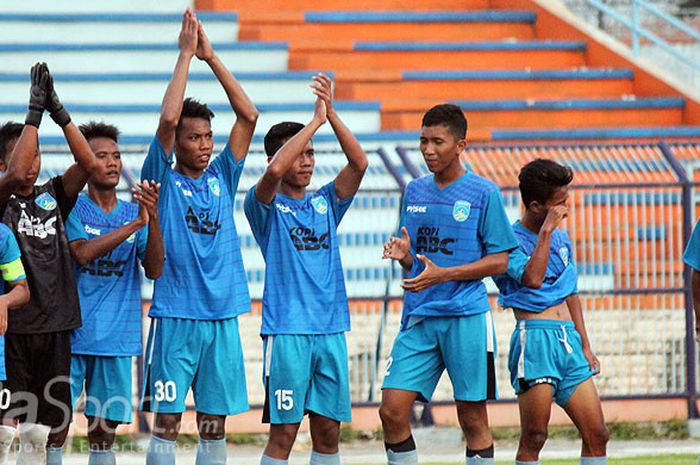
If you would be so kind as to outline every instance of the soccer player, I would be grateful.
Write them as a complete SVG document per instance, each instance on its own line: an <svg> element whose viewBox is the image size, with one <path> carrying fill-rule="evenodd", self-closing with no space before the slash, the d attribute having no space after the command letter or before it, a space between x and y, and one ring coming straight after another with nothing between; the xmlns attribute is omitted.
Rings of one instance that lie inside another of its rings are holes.
<svg viewBox="0 0 700 465"><path fill-rule="evenodd" d="M244 205L246 216L266 262L262 328L264 360L264 382L266 393L263 421L270 423L269 438L260 465L286 465L303 416L308 412L313 449L310 461L311 465L340 465L338 449L340 421L351 421L351 412L345 332L350 329L348 304L336 233L337 228L359 187L368 163L367 158L359 143L334 110L332 84L327 76L320 74L314 77L312 87L317 98L313 118L306 126L291 122L276 123L266 134L264 144L269 163L258 183L247 192ZM314 150L311 138L326 121L330 122L348 161L335 179L312 194L307 192L315 166Z"/></svg>
<svg viewBox="0 0 700 465"><path fill-rule="evenodd" d="M248 406L243 359L237 316L250 310L250 299L233 215L234 197L257 120L258 112L241 87L214 52L202 26L189 8L184 15L179 40L180 53L163 101L159 125L142 170L142 179L153 180L161 184L159 203L166 259L161 277L155 282L153 301L149 314L152 320L146 352L146 370L142 409L155 412L155 426L147 454L147 464L157 465L174 463L174 443L179 431L181 415L186 409L185 400L189 387L193 390L200 437L197 455L197 465L220 464L226 461L225 417L246 411ZM211 125L212 111L195 100L183 100L190 61L195 56L207 63L223 87L236 118L225 148L210 165L213 146ZM174 150L175 167L170 166Z"/></svg>
<svg viewBox="0 0 700 465"><path fill-rule="evenodd" d="M140 276L136 261L142 260L147 278L156 279L161 274L164 257L163 246L157 207L158 185L145 180L133 194L139 205L117 199L116 188L120 180L122 165L118 142L119 131L116 127L103 123L90 122L79 127L96 156L98 163L88 182L88 195L80 194L66 225L81 305L83 326L74 331L72 337L71 387L74 406L85 387L86 394L85 413L88 420L88 437L90 444L89 465L107 465L116 463L112 449L117 425L130 422L132 413L132 357L142 354L141 333L141 305ZM48 465L60 465L62 449L56 447L48 449Z"/></svg>
<svg viewBox="0 0 700 465"><path fill-rule="evenodd" d="M459 158L466 145L467 121L461 109L455 105L443 104L431 108L423 117L420 139L420 149L431 175L414 180L405 189L400 218L400 237L393 237L384 246L383 258L398 260L408 275L402 284L405 291L401 329L394 343L385 373L380 411L388 462L392 465L417 464L416 447L410 429L410 417L414 400L429 401L444 370L448 371L453 386L459 421L467 441L466 464L493 464L493 440L488 424L486 400L496 398L495 370L494 365L496 345L491 311L482 278L503 273L507 269L508 254L517 244L504 209L500 190L494 183L466 170Z"/></svg>
<svg viewBox="0 0 700 465"><path fill-rule="evenodd" d="M695 326L696 338L700 344L700 222L698 222L693 230L691 237L688 243L683 256L683 261L692 269L691 282L691 286L693 297L693 305L695 316Z"/></svg>
<svg viewBox="0 0 700 465"><path fill-rule="evenodd" d="M585 327L577 285L577 274L571 242L567 233L557 228L568 213L568 186L574 177L571 169L550 160L538 159L524 165L519 176L519 186L525 210L521 219L512 225L520 246L510 254L508 273L494 278L500 290L499 303L503 308L512 308L517 323L510 342L509 366L512 384L518 397L521 422L521 435L515 465L539 465L539 453L546 440L552 400L563 408L580 431L583 440L580 463L584 465L607 465L606 450L608 435L597 391L592 379L600 370L600 363L592 351Z"/></svg>
<svg viewBox="0 0 700 465"><path fill-rule="evenodd" d="M7 381L3 386L11 392L12 401L9 408L0 410L3 424L12 427L19 421L20 449L18 464L45 464L47 440L50 446L72 419L70 384L71 345L70 333L81 325L80 307L65 230L65 224L79 194L97 163L92 150L62 105L55 91L48 67L42 63L33 67L29 109L24 125L8 122L1 131L0 146L5 154L11 154L6 160L8 172L13 172L15 164L31 166L27 173L14 184L11 197L6 193L0 200L0 214L3 222L11 228L18 242L31 294L30 302L9 315L5 357L7 369ZM34 185L40 172L41 158L38 146L37 131L45 108L61 128L76 162L62 174L41 185Z"/></svg>

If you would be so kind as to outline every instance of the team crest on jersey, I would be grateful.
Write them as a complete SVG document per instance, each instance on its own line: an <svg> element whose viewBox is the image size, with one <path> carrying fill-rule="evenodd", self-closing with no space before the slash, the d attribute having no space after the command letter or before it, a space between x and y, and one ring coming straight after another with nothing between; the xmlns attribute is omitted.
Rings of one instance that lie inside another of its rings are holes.
<svg viewBox="0 0 700 465"><path fill-rule="evenodd" d="M453 207L453 218L458 222L462 222L466 221L469 217L471 208L471 203L467 201L457 200Z"/></svg>
<svg viewBox="0 0 700 465"><path fill-rule="evenodd" d="M325 198L320 196L316 196L311 199L312 206L313 206L316 211L320 214L326 214L328 209L328 204Z"/></svg>
<svg viewBox="0 0 700 465"><path fill-rule="evenodd" d="M213 177L208 179L208 184L211 191L215 196L219 197L221 193L221 190L218 178Z"/></svg>
<svg viewBox="0 0 700 465"><path fill-rule="evenodd" d="M569 253L568 248L562 246L559 250L559 255L563 262L565 266L568 266L569 262Z"/></svg>
<svg viewBox="0 0 700 465"><path fill-rule="evenodd" d="M45 192L39 196L35 199L35 203L41 208L48 211L55 209L57 205L56 200L47 192Z"/></svg>

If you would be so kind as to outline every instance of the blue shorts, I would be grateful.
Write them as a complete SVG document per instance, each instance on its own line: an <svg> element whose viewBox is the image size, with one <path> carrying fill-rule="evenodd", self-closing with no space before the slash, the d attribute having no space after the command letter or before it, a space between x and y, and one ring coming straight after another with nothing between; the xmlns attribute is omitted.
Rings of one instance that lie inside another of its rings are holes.
<svg viewBox="0 0 700 465"><path fill-rule="evenodd" d="M494 327L491 312L466 316L440 317L427 317L399 332L387 363L382 389L395 389L418 392L418 400L429 402L444 370L446 369L453 386L455 400L475 402L497 398L495 367L496 343Z"/></svg>
<svg viewBox="0 0 700 465"><path fill-rule="evenodd" d="M86 395L84 412L86 416L102 418L119 423L131 423L133 403L132 382L132 373L133 359L129 356L116 357L73 354L71 361L71 386L72 402L74 410L84 387Z"/></svg>
<svg viewBox="0 0 700 465"><path fill-rule="evenodd" d="M521 394L531 387L538 384L552 384L554 399L557 404L564 407L578 386L594 375L584 355L580 336L572 321L542 320L522 320L517 322L510 344L509 367L511 375L511 382L517 394Z"/></svg>
<svg viewBox="0 0 700 465"><path fill-rule="evenodd" d="M197 320L173 318L152 318L145 358L145 373L141 404L141 410L159 413L180 413L186 410L185 399L191 386L194 396L195 408L198 412L215 415L233 415L249 410L244 364L237 318L218 320Z"/></svg>
<svg viewBox="0 0 700 465"><path fill-rule="evenodd" d="M345 333L337 333L325 335L271 335L263 337L264 368L263 366L266 396L262 422L276 424L293 424L301 422L306 413L312 412L334 420L345 422L351 421L351 404L349 388L348 357Z"/></svg>

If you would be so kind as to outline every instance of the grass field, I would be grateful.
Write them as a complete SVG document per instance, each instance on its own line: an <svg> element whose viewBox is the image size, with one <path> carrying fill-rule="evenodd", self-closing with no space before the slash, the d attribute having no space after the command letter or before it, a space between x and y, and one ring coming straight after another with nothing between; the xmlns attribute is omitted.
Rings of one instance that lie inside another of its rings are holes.
<svg viewBox="0 0 700 465"><path fill-rule="evenodd" d="M609 465L698 465L698 455L671 455L669 456L646 456L638 457L616 458L609 459ZM579 459L568 459L564 460L558 459L541 460L541 465L579 465ZM453 463L430 463L424 465L463 465L463 462L455 462ZM495 465L513 465L513 461L501 461L497 460Z"/></svg>

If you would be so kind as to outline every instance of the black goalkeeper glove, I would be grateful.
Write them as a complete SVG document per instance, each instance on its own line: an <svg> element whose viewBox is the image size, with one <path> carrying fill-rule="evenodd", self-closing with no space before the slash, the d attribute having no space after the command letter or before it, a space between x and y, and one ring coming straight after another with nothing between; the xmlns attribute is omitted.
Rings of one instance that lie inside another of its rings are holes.
<svg viewBox="0 0 700 465"><path fill-rule="evenodd" d="M49 78L48 69L45 63L36 63L31 69L31 80L29 101L27 114L25 118L25 124L31 125L39 128L47 100L47 87Z"/></svg>
<svg viewBox="0 0 700 465"><path fill-rule="evenodd" d="M46 71L48 78L47 90L48 96L46 102L46 108L49 112L52 119L62 128L63 128L71 122L71 119L69 114L62 104L55 90L53 78L50 73L47 66Z"/></svg>

